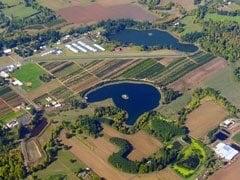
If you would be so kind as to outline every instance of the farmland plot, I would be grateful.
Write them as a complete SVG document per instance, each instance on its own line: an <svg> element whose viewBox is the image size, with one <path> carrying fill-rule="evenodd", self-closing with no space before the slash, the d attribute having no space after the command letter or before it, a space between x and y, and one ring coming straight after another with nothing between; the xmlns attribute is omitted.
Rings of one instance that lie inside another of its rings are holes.
<svg viewBox="0 0 240 180"><path fill-rule="evenodd" d="M57 99L62 100L66 99L72 95L72 91L71 91L64 86L62 86L50 92L49 93L49 94Z"/></svg>
<svg viewBox="0 0 240 180"><path fill-rule="evenodd" d="M7 87L4 87L0 88L0 98L4 101L10 106L14 108L22 104L22 103L26 103L24 99L22 98L11 89L12 88Z"/></svg>
<svg viewBox="0 0 240 180"><path fill-rule="evenodd" d="M120 75L120 77L124 78L133 79L148 79L154 81L155 83L159 83L163 85L167 85L177 80L193 70L207 63L213 59L215 57L211 54L202 52L199 52L192 56L188 57L184 57L174 61L168 65L166 66L162 65L159 61L153 59L147 60L144 61L131 68L130 68Z"/></svg>

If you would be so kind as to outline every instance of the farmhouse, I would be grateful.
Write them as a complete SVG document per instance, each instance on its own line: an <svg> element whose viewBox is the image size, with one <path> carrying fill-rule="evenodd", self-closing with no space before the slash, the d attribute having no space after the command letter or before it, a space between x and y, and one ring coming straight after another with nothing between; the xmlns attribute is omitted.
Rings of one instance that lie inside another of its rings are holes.
<svg viewBox="0 0 240 180"><path fill-rule="evenodd" d="M217 155L222 158L226 160L227 161L231 161L239 152L233 148L229 145L225 144L221 142L218 144L217 144L214 150Z"/></svg>

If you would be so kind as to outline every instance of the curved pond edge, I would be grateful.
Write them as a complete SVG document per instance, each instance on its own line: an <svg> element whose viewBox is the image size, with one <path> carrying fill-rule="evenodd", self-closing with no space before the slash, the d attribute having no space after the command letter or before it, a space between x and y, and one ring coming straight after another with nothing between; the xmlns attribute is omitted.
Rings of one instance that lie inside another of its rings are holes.
<svg viewBox="0 0 240 180"><path fill-rule="evenodd" d="M187 45L185 44L190 44L196 46L198 49L194 52L185 52L170 48L164 48L162 49L166 49L178 52L179 53L190 54L188 55L194 54L200 51L202 49L199 46L199 44L187 42L182 40L181 37L178 36L174 33L165 29L158 28L154 28L155 27L151 28L142 29L134 28L127 28L120 31L127 30L133 30L140 31L155 30L162 31L168 33L172 36L178 40L178 42ZM109 40L109 39L106 35L107 40L116 44L120 43L123 46L130 46L134 44L129 43L131 44L125 44L118 41ZM141 47L140 45L136 45L134 46ZM154 46L150 47L153 48L154 48Z"/></svg>
<svg viewBox="0 0 240 180"><path fill-rule="evenodd" d="M81 93L81 97L87 102L86 98L85 98L88 94L101 88L107 86L117 84L125 83L142 84L149 85L156 89L159 92L160 96L161 97L162 96L161 88L153 83L148 81L140 80L130 80L127 79L123 80L107 80L99 83L87 89ZM139 120L143 114L142 115L138 117L133 125L129 125L125 123L124 122L124 126L131 127L136 126L134 125L138 124ZM149 112L155 111L157 109L162 105L162 97L160 99L159 104L159 105L150 111ZM90 102L89 104L91 104ZM115 104L114 105L115 107Z"/></svg>

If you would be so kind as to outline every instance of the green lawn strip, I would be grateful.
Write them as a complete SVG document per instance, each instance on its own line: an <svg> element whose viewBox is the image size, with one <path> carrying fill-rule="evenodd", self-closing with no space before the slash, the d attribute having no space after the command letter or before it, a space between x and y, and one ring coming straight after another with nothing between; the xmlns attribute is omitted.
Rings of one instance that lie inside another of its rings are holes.
<svg viewBox="0 0 240 180"><path fill-rule="evenodd" d="M235 134L232 139L238 144L240 144L240 132L239 132Z"/></svg>
<svg viewBox="0 0 240 180"><path fill-rule="evenodd" d="M204 20L206 21L213 20L211 21L222 22L229 22L234 21L238 23L240 23L240 16L234 16L220 15L216 13L209 13L205 16Z"/></svg>
<svg viewBox="0 0 240 180"><path fill-rule="evenodd" d="M187 159L192 155L195 154L197 154L200 160L199 164L196 169L191 169L180 165L179 162L175 163L172 167L176 172L185 178L188 178L192 176L196 172L203 166L207 159L207 150L201 142L196 140L192 139L192 143L183 149L181 153L182 155L182 159L186 160Z"/></svg>
<svg viewBox="0 0 240 180"><path fill-rule="evenodd" d="M7 16L17 19L21 19L29 17L39 12L31 7L27 7L23 4L19 4L14 6L13 6L9 8L4 8L3 11Z"/></svg>
<svg viewBox="0 0 240 180"><path fill-rule="evenodd" d="M40 80L39 76L44 74L48 74L36 64L32 63L28 63L20 68L21 69L16 70L13 74L13 76L19 80L24 83L23 87L26 91L30 91L39 87L39 86L44 83Z"/></svg>
<svg viewBox="0 0 240 180"><path fill-rule="evenodd" d="M182 23L186 26L184 26L184 31L181 33L182 35L193 32L200 32L202 31L202 27L200 23L198 23L194 22L195 18L195 16L191 15L189 16L187 16L182 19L181 22Z"/></svg>

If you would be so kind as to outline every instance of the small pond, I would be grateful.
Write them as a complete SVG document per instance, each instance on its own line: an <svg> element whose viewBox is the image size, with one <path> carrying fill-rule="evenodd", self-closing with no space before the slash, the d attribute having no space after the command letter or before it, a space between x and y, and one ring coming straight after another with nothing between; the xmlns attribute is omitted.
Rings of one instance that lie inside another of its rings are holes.
<svg viewBox="0 0 240 180"><path fill-rule="evenodd" d="M198 47L193 44L190 44L182 43L175 37L169 33L169 32L156 29L150 30L140 30L130 29L126 29L117 33L109 35L108 38L111 41L116 41L125 44L132 44L140 46L150 47L167 48L173 49L179 51L192 53L197 51Z"/></svg>
<svg viewBox="0 0 240 180"><path fill-rule="evenodd" d="M150 111L159 106L160 98L160 93L158 89L151 85L142 83L126 82L122 82L118 83L112 83L104 85L89 92L85 95L85 99L86 98L88 103L90 103L102 101L111 98L116 106L121 109L127 112L128 113L128 117L126 123L128 125L132 125L135 123L139 116L146 112Z"/></svg>
<svg viewBox="0 0 240 180"><path fill-rule="evenodd" d="M223 141L227 139L228 137L228 135L227 135L221 131L219 131L216 135L215 133L215 138L220 140Z"/></svg>

